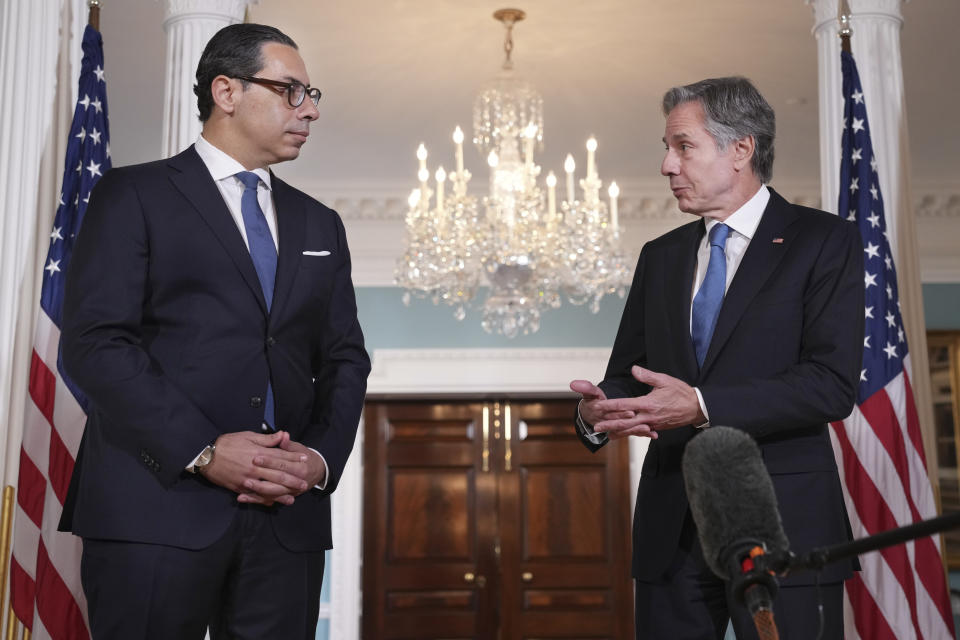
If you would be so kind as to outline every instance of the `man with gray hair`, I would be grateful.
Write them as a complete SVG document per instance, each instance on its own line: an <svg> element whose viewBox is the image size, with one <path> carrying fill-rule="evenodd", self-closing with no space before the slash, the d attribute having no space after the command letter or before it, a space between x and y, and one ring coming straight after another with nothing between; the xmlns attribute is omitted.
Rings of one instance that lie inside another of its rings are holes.
<svg viewBox="0 0 960 640"><path fill-rule="evenodd" d="M864 322L862 245L856 226L828 213L790 204L769 187L774 154L775 116L769 104L746 78L734 77L707 80L669 90L662 101L666 122L661 173L668 178L680 210L700 217L644 245L603 382L597 384L575 379L570 387L582 396L576 420L577 436L593 451L612 439L634 436L650 438L639 485L633 532L637 638L722 638L729 618L740 640L758 637L746 609L734 603L723 581L711 573L704 560L684 490L680 461L686 444L702 430L718 424L742 429L755 439L772 478L785 531L794 549L803 550L847 540L851 534L826 423L847 417L853 407L860 372ZM823 638L842 638L843 581L852 575L856 562L833 563L816 577L799 575L783 580L773 608L782 639L816 638L821 625L817 604L823 602Z"/></svg>

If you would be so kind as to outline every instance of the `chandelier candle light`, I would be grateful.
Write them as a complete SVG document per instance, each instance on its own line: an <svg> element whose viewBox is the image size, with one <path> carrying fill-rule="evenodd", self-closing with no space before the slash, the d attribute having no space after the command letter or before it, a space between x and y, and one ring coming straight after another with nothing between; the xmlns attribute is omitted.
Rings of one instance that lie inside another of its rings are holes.
<svg viewBox="0 0 960 640"><path fill-rule="evenodd" d="M460 321L481 288L489 287L482 311L482 328L512 338L539 330L541 310L560 307L564 296L574 305L589 304L590 312L597 313L602 296L614 292L623 298L631 273L621 249L617 209L619 189L613 181L608 187L609 205L600 199L601 182L596 163L597 140L588 139L586 177L578 181L583 199L576 200L574 156L565 158L566 199L557 205L557 176L551 171L546 177L546 194L537 184L542 168L535 163L535 149L543 140L543 99L533 86L512 74L513 26L526 15L518 9L502 9L493 14L506 28L503 71L481 91L474 103L474 144L487 159L490 174L488 195L481 198L467 193L471 174L464 167L463 149L464 133L458 125L453 133L456 171L448 174L441 165L435 172L436 191L429 189L428 152L422 143L417 150L419 187L410 193L406 218L406 245L395 271L395 283L406 289L403 299L408 305L412 295L454 307L454 316Z"/></svg>

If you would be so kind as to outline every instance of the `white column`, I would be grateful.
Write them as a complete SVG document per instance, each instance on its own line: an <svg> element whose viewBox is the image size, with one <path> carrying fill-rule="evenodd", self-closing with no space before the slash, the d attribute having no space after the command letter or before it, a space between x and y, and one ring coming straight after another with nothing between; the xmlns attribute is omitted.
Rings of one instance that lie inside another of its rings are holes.
<svg viewBox="0 0 960 640"><path fill-rule="evenodd" d="M934 436L934 427L915 214L910 191L910 163L900 38L903 21L901 6L905 0L848 0L851 13L851 46L862 84L880 185L884 201L888 237L897 267L901 308L911 357L913 387L927 455L928 469L936 487ZM818 48L820 105L821 187L823 209L835 212L837 206L841 141L842 89L837 13L838 0L805 0L812 5L815 17L814 31Z"/></svg>
<svg viewBox="0 0 960 640"><path fill-rule="evenodd" d="M168 157L180 152L195 141L201 130L194 90L196 68L203 50L210 38L222 27L243 21L247 4L254 4L259 0L163 0L165 7L164 29L166 33L166 63L162 144L162 157Z"/></svg>
<svg viewBox="0 0 960 640"><path fill-rule="evenodd" d="M14 364L16 326L22 302L20 296L24 274L28 264L35 224L41 159L52 120L52 108L56 87L61 2L57 0L36 0L28 2L0 2L0 87L6 87L7 95L0 103L0 246L0 419L6 420L9 415L13 377L26 373L13 370ZM15 484L21 431L3 424L0 441L5 443L6 452L3 473L7 484Z"/></svg>
<svg viewBox="0 0 960 640"><path fill-rule="evenodd" d="M330 573L329 638L340 640L358 640L360 636L360 626L362 595L361 573L362 565L362 511L364 490L362 468L364 419L361 415L355 446L344 469L337 490L332 496L332 522L333 548L326 571Z"/></svg>

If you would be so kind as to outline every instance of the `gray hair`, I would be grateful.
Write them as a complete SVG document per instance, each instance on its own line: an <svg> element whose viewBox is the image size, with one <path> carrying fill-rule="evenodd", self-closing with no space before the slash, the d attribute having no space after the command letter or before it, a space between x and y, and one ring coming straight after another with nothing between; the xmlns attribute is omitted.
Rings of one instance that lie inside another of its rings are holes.
<svg viewBox="0 0 960 640"><path fill-rule="evenodd" d="M770 183L774 159L775 115L773 109L749 80L743 76L706 79L692 84L672 88L664 94L662 105L664 115L668 115L679 104L694 101L700 102L705 114L705 127L721 151L734 142L749 136L753 137L755 145L751 166L755 175L764 183Z"/></svg>

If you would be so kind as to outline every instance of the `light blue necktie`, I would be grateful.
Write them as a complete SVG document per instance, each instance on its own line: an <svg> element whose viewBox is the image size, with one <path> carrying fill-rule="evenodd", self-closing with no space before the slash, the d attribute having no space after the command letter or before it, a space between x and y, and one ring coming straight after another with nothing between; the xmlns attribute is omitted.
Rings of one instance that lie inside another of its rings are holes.
<svg viewBox="0 0 960 640"><path fill-rule="evenodd" d="M721 305L724 297L726 282L726 262L724 248L730 229L727 225L720 223L712 228L709 235L710 257L705 277L693 301L691 333L698 363L702 367L713 334Z"/></svg>
<svg viewBox="0 0 960 640"><path fill-rule="evenodd" d="M241 211L249 245L249 249L264 296L268 312L271 307L277 267L277 251L264 214L257 199L257 191L260 179L256 173L246 171L235 174L244 186L241 202ZM264 421L271 429L275 429L275 411L272 385L269 379L264 406Z"/></svg>

